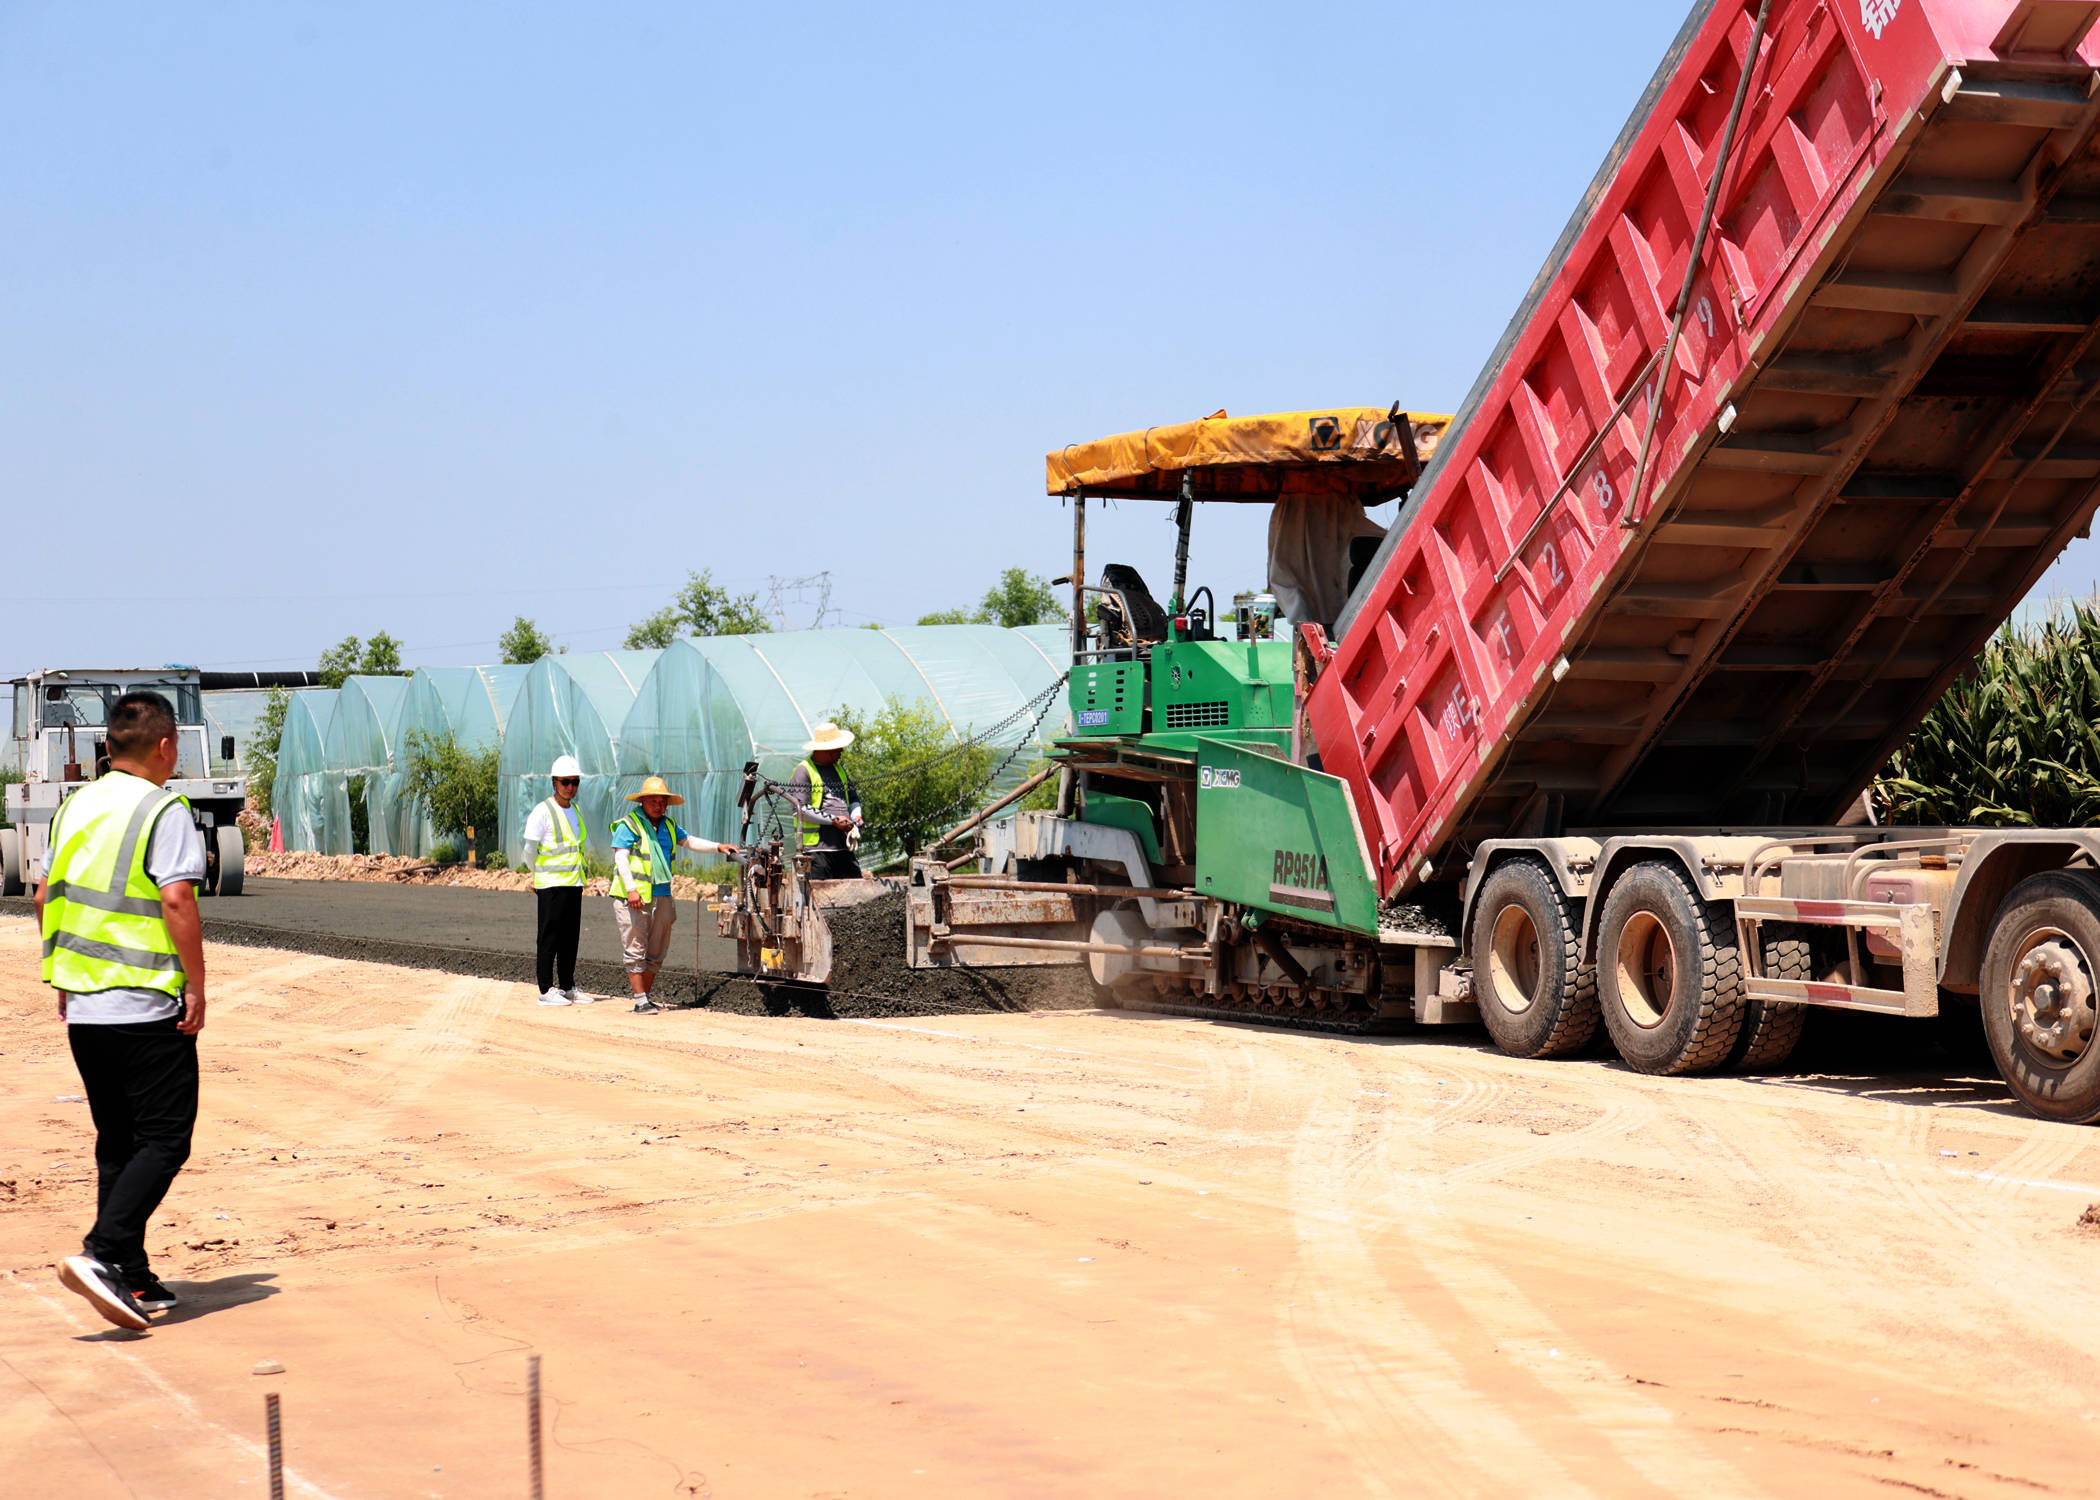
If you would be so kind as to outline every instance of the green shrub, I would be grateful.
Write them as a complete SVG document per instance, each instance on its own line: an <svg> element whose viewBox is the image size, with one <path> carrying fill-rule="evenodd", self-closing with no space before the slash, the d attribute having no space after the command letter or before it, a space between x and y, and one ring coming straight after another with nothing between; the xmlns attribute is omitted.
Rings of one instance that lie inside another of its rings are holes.
<svg viewBox="0 0 2100 1500"><path fill-rule="evenodd" d="M866 842L860 863L872 869L914 854L981 802L997 765L991 747L964 743L936 706L922 700L911 705L893 697L872 720L841 707L832 718L857 736L842 765L863 805Z"/></svg>
<svg viewBox="0 0 2100 1500"><path fill-rule="evenodd" d="M459 863L461 859L461 845L450 840L440 840L432 846L428 857L434 863L441 865L451 865Z"/></svg>
<svg viewBox="0 0 2100 1500"><path fill-rule="evenodd" d="M12 827L6 811L6 791L9 786L21 783L25 778L22 772L15 766L0 767L0 828Z"/></svg>
<svg viewBox="0 0 2100 1500"><path fill-rule="evenodd" d="M369 854L369 809L366 799L367 779L361 775L350 777L347 782L347 791L351 832L352 853L358 855Z"/></svg>
<svg viewBox="0 0 2100 1500"><path fill-rule="evenodd" d="M483 856L481 863L484 868L492 870L507 870L509 866L508 856L499 849L490 851Z"/></svg>
<svg viewBox="0 0 2100 1500"><path fill-rule="evenodd" d="M422 802L434 830L466 847L469 828L475 831L474 843L479 849L488 850L496 843L498 824L499 748L492 746L480 751L464 750L450 730L440 734L412 728L406 736L406 794Z"/></svg>
<svg viewBox="0 0 2100 1500"><path fill-rule="evenodd" d="M249 798L265 830L265 836L274 816L273 794L277 760L290 694L282 685L269 689L264 710L243 752L242 758Z"/></svg>

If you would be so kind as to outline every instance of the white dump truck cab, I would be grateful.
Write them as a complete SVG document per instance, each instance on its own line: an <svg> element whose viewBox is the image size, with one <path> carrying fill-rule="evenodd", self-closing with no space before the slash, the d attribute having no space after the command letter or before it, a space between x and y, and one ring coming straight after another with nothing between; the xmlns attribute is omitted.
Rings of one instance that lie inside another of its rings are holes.
<svg viewBox="0 0 2100 1500"><path fill-rule="evenodd" d="M155 669L43 669L9 681L12 704L11 728L0 761L23 778L6 785L3 804L9 826L0 830L0 895L20 896L37 883L55 812L68 796L109 770L106 730L110 710L125 693L150 689L168 698L177 719L178 763L167 787L186 796L208 852L203 894L239 895L243 882L243 837L236 821L246 802L244 776L212 774L214 759L223 764L236 758L231 735L216 747L210 744L197 669L167 666Z"/></svg>

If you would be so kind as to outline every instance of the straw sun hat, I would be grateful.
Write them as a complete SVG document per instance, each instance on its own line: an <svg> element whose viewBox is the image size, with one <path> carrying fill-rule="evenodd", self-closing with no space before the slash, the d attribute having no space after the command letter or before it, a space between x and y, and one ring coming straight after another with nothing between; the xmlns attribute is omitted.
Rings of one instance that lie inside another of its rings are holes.
<svg viewBox="0 0 2100 1500"><path fill-rule="evenodd" d="M856 737L853 732L829 721L814 726L812 739L805 744L804 751L808 753L831 750L844 750L854 743Z"/></svg>
<svg viewBox="0 0 2100 1500"><path fill-rule="evenodd" d="M639 802L648 797L664 797L669 805L682 805L686 799L672 792L663 778L659 776L649 776L640 788L626 797L629 802Z"/></svg>

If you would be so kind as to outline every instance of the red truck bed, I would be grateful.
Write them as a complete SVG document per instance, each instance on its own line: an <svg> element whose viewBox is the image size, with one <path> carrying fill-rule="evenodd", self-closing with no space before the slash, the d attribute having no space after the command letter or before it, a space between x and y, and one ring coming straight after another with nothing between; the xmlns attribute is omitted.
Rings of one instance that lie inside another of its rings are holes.
<svg viewBox="0 0 2100 1500"><path fill-rule="evenodd" d="M1772 0L1732 151L1718 160L1758 0L1720 0L1696 8L1367 574L1309 703L1324 768L1351 783L1385 891L1456 873L1478 839L1596 827L1826 821L1846 807L2093 513L2100 489L2100 174L2093 4L2038 0ZM1647 412L1710 180L1722 182L1639 494L1632 490Z"/></svg>

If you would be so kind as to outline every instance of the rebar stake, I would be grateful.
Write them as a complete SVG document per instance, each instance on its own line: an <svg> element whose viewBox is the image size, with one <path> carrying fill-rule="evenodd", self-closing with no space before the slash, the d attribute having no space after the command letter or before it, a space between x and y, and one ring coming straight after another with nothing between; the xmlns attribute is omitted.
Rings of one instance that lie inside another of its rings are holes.
<svg viewBox="0 0 2100 1500"><path fill-rule="evenodd" d="M528 1357L528 1440L530 1487L531 1500L544 1500L540 1379L541 1357L534 1353ZM273 1496L273 1500L281 1500L281 1496Z"/></svg>
<svg viewBox="0 0 2100 1500"><path fill-rule="evenodd" d="M268 1459L269 1500L285 1500L280 1398L277 1392L268 1392L265 1397Z"/></svg>

